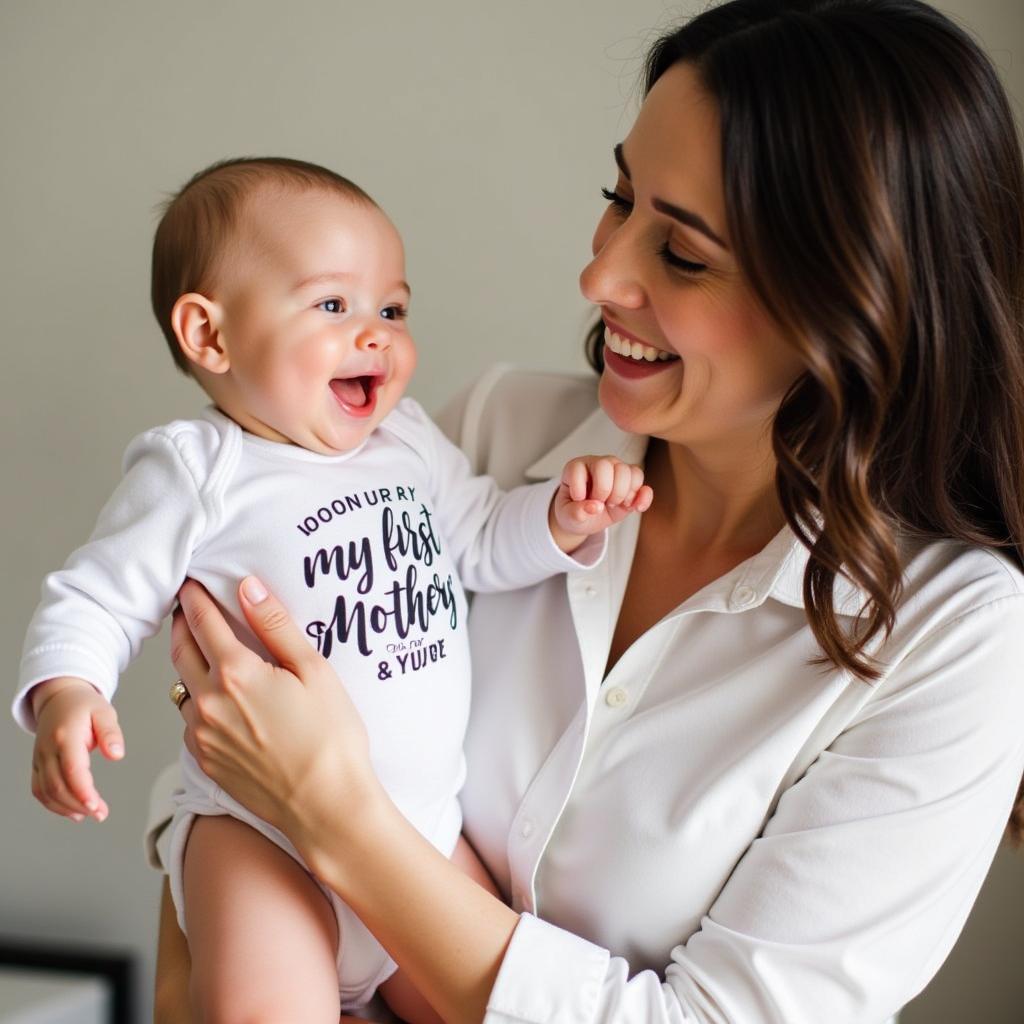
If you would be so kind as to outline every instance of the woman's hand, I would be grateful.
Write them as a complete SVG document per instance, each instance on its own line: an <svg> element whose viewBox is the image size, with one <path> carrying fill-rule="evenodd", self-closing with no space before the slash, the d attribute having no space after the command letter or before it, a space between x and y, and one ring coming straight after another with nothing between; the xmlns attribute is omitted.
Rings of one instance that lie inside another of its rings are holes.
<svg viewBox="0 0 1024 1024"><path fill-rule="evenodd" d="M456 867L409 823L387 796L371 770L367 733L345 690L326 661L315 652L282 607L252 576L240 585L240 604L252 630L281 667L270 665L238 641L211 598L198 584L188 580L179 595L184 617L176 614L172 629L172 659L191 696L182 705L188 749L214 781L259 816L282 829L318 878L347 901L443 1019L458 1024L481 1021L504 953L518 922L518 915Z"/></svg>
<svg viewBox="0 0 1024 1024"><path fill-rule="evenodd" d="M366 806L380 790L370 764L368 738L363 722L332 668L310 645L278 600L254 577L246 577L239 589L240 604L251 628L279 665L271 665L240 642L207 592L195 581L186 581L179 594L181 607L172 624L172 660L191 697L180 706L186 723L185 744L205 773L251 811L281 829L304 854L312 851L325 823L336 839L340 807Z"/></svg>

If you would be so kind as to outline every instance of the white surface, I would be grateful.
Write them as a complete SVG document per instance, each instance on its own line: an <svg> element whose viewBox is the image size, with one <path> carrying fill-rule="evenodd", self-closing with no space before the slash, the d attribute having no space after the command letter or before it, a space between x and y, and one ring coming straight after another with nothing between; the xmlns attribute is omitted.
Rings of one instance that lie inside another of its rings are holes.
<svg viewBox="0 0 1024 1024"><path fill-rule="evenodd" d="M0 1024L108 1024L110 1012L110 987L99 978L45 971L8 968L0 968Z"/></svg>

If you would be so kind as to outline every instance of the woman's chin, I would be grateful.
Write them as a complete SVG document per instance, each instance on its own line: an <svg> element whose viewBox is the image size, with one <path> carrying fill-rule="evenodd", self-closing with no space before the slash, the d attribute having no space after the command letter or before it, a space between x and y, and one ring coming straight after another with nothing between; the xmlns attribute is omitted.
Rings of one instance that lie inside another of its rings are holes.
<svg viewBox="0 0 1024 1024"><path fill-rule="evenodd" d="M598 400L603 410L612 422L620 429L628 433L639 434L650 434L653 423L652 411L655 405L659 404L652 388L637 386L637 382L625 382L606 368L600 378L598 390Z"/></svg>

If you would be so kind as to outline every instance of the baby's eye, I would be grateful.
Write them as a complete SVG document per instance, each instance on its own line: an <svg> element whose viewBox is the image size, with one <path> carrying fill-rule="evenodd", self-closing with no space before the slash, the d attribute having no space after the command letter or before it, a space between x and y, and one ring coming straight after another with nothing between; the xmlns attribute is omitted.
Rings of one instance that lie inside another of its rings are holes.
<svg viewBox="0 0 1024 1024"><path fill-rule="evenodd" d="M329 298L318 303L317 307L329 313L339 313L344 312L345 308L344 301L338 298Z"/></svg>
<svg viewBox="0 0 1024 1024"><path fill-rule="evenodd" d="M383 319L396 321L407 318L407 310L404 306L398 305L393 305L383 308L380 314Z"/></svg>

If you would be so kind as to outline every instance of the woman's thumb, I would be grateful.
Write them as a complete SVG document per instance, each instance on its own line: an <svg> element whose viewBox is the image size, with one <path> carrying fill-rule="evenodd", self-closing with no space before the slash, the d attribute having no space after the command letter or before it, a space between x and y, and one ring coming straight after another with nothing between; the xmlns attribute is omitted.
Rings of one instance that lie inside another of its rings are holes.
<svg viewBox="0 0 1024 1024"><path fill-rule="evenodd" d="M315 652L282 604L271 594L257 577L249 576L242 581L239 590L241 607L249 624L260 641L281 666L299 675L299 667L308 661Z"/></svg>

